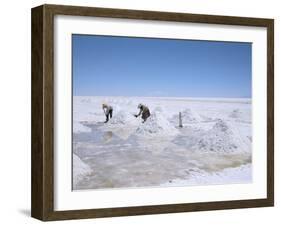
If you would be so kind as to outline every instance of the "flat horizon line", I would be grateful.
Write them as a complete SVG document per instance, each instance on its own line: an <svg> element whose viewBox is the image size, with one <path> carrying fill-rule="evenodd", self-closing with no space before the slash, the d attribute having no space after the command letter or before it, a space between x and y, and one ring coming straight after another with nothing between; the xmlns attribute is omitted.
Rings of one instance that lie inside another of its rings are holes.
<svg viewBox="0 0 281 226"><path fill-rule="evenodd" d="M184 98L193 99L252 99L252 97L200 97L182 96L124 96L112 96L92 95L73 95L73 97L106 97L114 97L118 98L122 97L133 98L176 98L180 99Z"/></svg>

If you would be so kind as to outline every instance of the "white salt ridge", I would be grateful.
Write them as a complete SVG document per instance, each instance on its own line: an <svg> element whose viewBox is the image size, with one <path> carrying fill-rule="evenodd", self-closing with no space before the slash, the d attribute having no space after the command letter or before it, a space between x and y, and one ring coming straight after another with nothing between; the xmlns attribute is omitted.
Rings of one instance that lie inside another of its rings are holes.
<svg viewBox="0 0 281 226"><path fill-rule="evenodd" d="M114 124L112 125L119 124L131 124L135 122L136 120L135 116L132 114L126 111L121 110L115 114L113 114L113 117L109 120L108 124Z"/></svg>
<svg viewBox="0 0 281 226"><path fill-rule="evenodd" d="M193 123L200 122L201 120L201 118L197 113L190 109L186 109L181 113L182 117L182 120L184 124L187 123Z"/></svg>
<svg viewBox="0 0 281 226"><path fill-rule="evenodd" d="M165 136L166 135L174 135L178 134L178 131L162 114L155 112L151 114L151 115L146 121L146 122L141 124L136 130L136 134L142 136L161 135Z"/></svg>
<svg viewBox="0 0 281 226"><path fill-rule="evenodd" d="M75 154L73 154L73 183L75 188L76 184L80 182L86 176L92 172L91 168L86 164Z"/></svg>
<svg viewBox="0 0 281 226"><path fill-rule="evenodd" d="M197 149L205 151L224 152L231 152L238 151L239 146L241 151L241 142L239 138L236 133L234 133L229 124L228 124L224 121L220 119L221 120L218 120L210 130L208 130L200 136L198 141L193 147L193 149Z"/></svg>

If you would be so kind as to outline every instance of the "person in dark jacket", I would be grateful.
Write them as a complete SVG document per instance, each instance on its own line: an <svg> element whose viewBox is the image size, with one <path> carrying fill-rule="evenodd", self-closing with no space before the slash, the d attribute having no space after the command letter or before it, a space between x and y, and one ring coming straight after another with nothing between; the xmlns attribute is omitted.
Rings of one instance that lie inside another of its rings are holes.
<svg viewBox="0 0 281 226"><path fill-rule="evenodd" d="M135 117L137 117L141 115L142 120L143 118L143 124L150 116L150 112L148 107L142 104L139 104L138 107L140 109L139 114L135 115Z"/></svg>
<svg viewBox="0 0 281 226"><path fill-rule="evenodd" d="M106 121L103 123L107 123L109 120L110 117L111 119L113 114L113 110L112 106L108 105L104 103L103 102L102 107L106 117Z"/></svg>

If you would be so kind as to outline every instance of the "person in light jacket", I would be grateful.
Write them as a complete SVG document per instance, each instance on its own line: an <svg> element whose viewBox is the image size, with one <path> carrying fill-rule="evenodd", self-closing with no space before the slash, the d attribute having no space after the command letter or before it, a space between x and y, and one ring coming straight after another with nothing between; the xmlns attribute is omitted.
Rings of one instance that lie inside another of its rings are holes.
<svg viewBox="0 0 281 226"><path fill-rule="evenodd" d="M106 117L106 121L103 123L107 123L109 120L110 117L111 119L113 114L113 110L112 106L108 105L104 103L103 102L102 106L104 113Z"/></svg>
<svg viewBox="0 0 281 226"><path fill-rule="evenodd" d="M143 120L143 124L150 116L150 112L148 107L142 104L139 104L138 107L140 109L139 114L135 115L135 117L137 117L141 115L141 116Z"/></svg>

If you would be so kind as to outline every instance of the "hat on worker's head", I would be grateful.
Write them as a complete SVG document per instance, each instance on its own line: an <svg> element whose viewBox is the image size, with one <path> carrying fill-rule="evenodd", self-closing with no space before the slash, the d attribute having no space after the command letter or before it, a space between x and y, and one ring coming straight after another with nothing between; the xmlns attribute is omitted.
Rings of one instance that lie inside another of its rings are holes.
<svg viewBox="0 0 281 226"><path fill-rule="evenodd" d="M102 107L104 108L108 106L107 105L106 103L102 103Z"/></svg>
<svg viewBox="0 0 281 226"><path fill-rule="evenodd" d="M140 103L138 106L138 108L140 108L144 105Z"/></svg>

